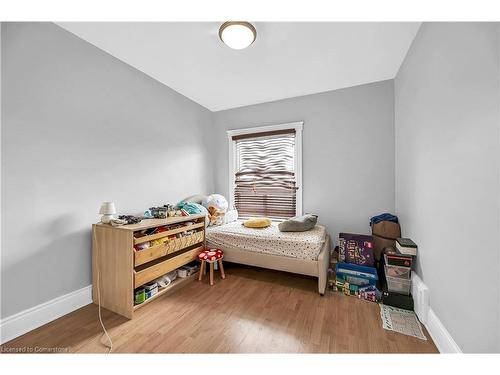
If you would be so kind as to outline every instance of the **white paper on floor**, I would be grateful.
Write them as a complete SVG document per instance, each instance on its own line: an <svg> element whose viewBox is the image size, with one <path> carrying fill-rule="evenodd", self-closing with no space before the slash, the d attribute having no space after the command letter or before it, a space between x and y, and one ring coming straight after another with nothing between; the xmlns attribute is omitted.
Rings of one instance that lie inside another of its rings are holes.
<svg viewBox="0 0 500 375"><path fill-rule="evenodd" d="M421 326L415 313L412 311L401 309L386 305L380 304L380 311L383 327L384 329L393 331L418 338L423 340L427 340L424 334Z"/></svg>

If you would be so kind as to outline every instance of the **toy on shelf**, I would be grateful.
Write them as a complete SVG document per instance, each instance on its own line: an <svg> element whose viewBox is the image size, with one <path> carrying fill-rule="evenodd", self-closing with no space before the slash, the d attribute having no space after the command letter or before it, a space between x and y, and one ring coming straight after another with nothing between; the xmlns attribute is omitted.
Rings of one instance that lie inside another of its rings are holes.
<svg viewBox="0 0 500 375"><path fill-rule="evenodd" d="M154 282L150 282L146 284L145 283L144 287L146 298L146 299L150 298L158 293L159 287L158 288L158 283Z"/></svg>
<svg viewBox="0 0 500 375"><path fill-rule="evenodd" d="M177 276L181 278L185 278L190 276L197 272L198 272L199 266L198 264L193 263L189 263L177 269Z"/></svg>
<svg viewBox="0 0 500 375"><path fill-rule="evenodd" d="M141 222L142 220L142 218L131 215L120 215L118 218L118 219L126 221L126 224L136 224Z"/></svg>
<svg viewBox="0 0 500 375"><path fill-rule="evenodd" d="M165 218L169 216L169 212L171 211L171 205L167 204L162 207L153 208L152 210L153 212L153 216L156 218Z"/></svg>
<svg viewBox="0 0 500 375"><path fill-rule="evenodd" d="M166 204L162 206L149 208L149 216L147 210L145 214L146 217L150 216L157 219L163 219L167 217L169 209L171 209L171 205Z"/></svg>
<svg viewBox="0 0 500 375"><path fill-rule="evenodd" d="M134 245L135 250L139 251L142 250L143 250L150 247L150 243L148 242L143 242L145 243L141 243Z"/></svg>
<svg viewBox="0 0 500 375"><path fill-rule="evenodd" d="M156 207L152 207L144 213L144 217L147 218L164 219L168 217L190 216L189 211L182 209L176 209L173 205L169 204L164 204L166 205Z"/></svg>
<svg viewBox="0 0 500 375"><path fill-rule="evenodd" d="M161 245L169 241L169 238L167 237L163 237L161 238L152 240L149 242L151 247Z"/></svg>
<svg viewBox="0 0 500 375"><path fill-rule="evenodd" d="M164 288L170 285L177 277L177 269L175 270L168 272L170 273L165 274L158 278L153 281L158 284L159 288Z"/></svg>
<svg viewBox="0 0 500 375"><path fill-rule="evenodd" d="M143 303L146 299L146 293L144 288L143 287L139 287L141 288L136 289L134 293L134 304L137 305Z"/></svg>
<svg viewBox="0 0 500 375"><path fill-rule="evenodd" d="M185 211L181 210L172 209L168 211L168 217L188 216L190 215L184 210Z"/></svg>

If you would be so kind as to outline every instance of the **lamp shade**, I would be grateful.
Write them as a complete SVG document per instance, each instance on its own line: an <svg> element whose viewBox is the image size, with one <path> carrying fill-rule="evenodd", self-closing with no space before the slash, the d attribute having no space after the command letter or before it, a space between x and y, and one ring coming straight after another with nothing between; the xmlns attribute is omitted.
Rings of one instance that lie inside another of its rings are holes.
<svg viewBox="0 0 500 375"><path fill-rule="evenodd" d="M100 208L99 213L100 214L107 215L111 215L116 214L116 210L115 206L113 202L103 202Z"/></svg>
<svg viewBox="0 0 500 375"><path fill-rule="evenodd" d="M230 48L239 50L245 48L249 46L255 41L257 33L255 27L251 23L244 21L229 21L224 23L220 27L219 32L219 36L223 43L230 47Z"/></svg>

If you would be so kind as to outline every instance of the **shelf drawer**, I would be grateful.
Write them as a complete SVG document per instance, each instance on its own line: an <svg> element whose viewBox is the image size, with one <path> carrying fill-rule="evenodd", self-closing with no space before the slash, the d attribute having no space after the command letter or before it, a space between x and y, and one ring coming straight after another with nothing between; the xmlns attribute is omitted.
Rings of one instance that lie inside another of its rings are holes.
<svg viewBox="0 0 500 375"><path fill-rule="evenodd" d="M175 252L179 251L183 249L204 241L204 233L202 230L191 235L179 238L174 239L162 244L141 250L134 250L135 266L141 265L156 259Z"/></svg>
<svg viewBox="0 0 500 375"><path fill-rule="evenodd" d="M161 262L155 264L151 266L138 271L134 271L134 289L169 272L176 269L185 264L197 259L198 254L202 251L203 247L200 246L193 249L171 258Z"/></svg>
<svg viewBox="0 0 500 375"><path fill-rule="evenodd" d="M154 260L158 258L162 257L168 254L168 242L160 245L155 246L141 250L134 250L134 260L135 266L138 266Z"/></svg>
<svg viewBox="0 0 500 375"><path fill-rule="evenodd" d="M168 254L176 252L188 247L195 245L195 244L203 242L204 238L204 233L202 230L191 235L174 239L170 241L166 244L168 249Z"/></svg>
<svg viewBox="0 0 500 375"><path fill-rule="evenodd" d="M134 244L137 244L146 242L166 237L187 231L188 231L204 227L205 226L204 222L200 222L190 225L181 227L158 233L153 234L151 235L134 238Z"/></svg>

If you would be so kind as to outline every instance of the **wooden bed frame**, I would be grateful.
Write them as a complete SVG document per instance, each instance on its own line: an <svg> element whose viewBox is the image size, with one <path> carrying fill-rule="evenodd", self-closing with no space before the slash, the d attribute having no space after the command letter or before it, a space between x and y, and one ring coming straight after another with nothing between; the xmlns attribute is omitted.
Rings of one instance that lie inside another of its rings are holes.
<svg viewBox="0 0 500 375"><path fill-rule="evenodd" d="M326 290L328 269L330 261L330 238L327 234L325 241L316 261L275 255L265 254L252 251L246 251L233 248L221 248L224 252L224 261L260 267L264 268L318 277L318 292L323 296Z"/></svg>

